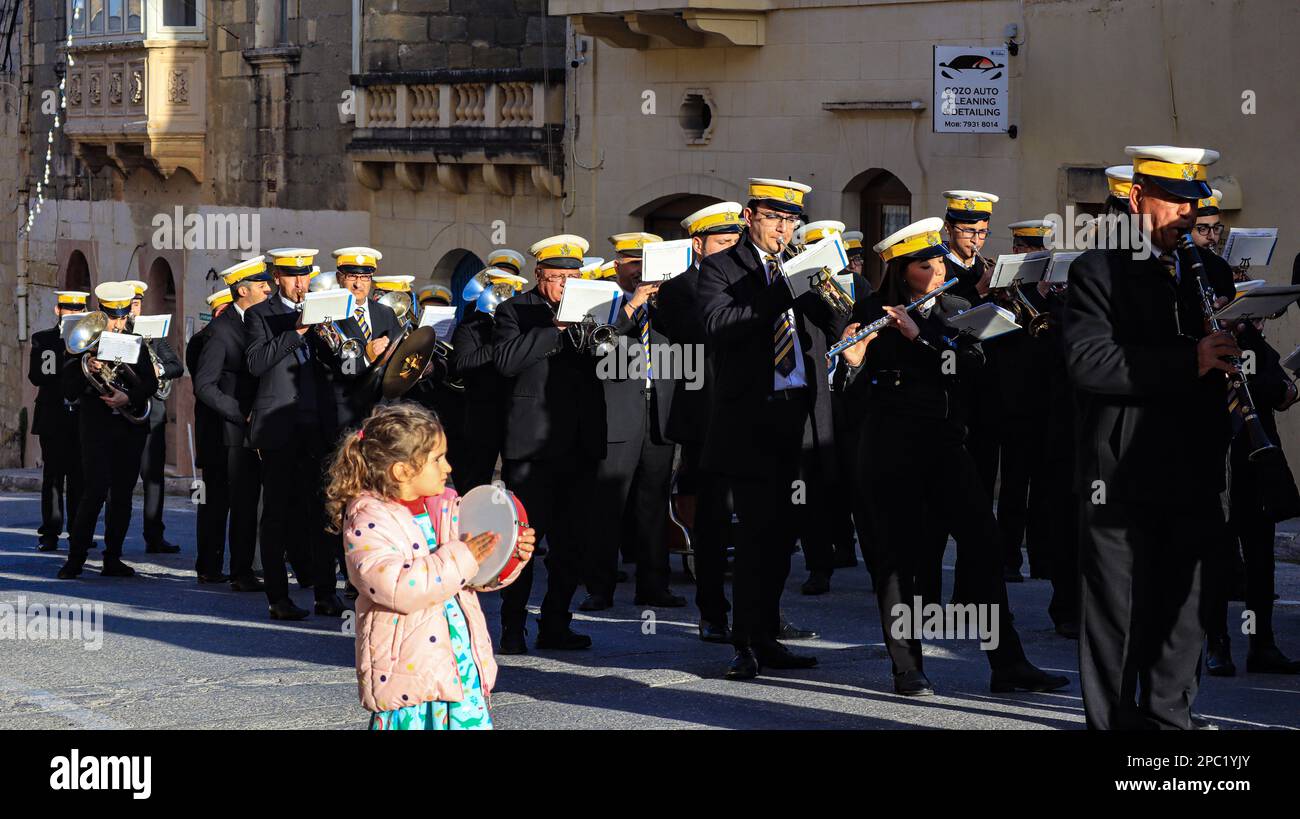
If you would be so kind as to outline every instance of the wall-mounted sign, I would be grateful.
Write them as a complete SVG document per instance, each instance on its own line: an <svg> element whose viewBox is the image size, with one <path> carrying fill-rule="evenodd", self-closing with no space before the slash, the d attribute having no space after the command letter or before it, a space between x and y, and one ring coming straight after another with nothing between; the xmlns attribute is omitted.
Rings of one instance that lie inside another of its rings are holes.
<svg viewBox="0 0 1300 819"><path fill-rule="evenodd" d="M1004 133L1008 131L1008 53L1005 47L934 46L933 76L934 80L933 130L938 133Z"/></svg>

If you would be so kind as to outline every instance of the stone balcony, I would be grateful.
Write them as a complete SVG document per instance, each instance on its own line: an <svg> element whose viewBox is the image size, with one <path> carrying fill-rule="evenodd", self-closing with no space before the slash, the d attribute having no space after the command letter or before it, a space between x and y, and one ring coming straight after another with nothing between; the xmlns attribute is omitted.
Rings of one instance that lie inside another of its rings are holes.
<svg viewBox="0 0 1300 819"><path fill-rule="evenodd" d="M77 156L95 172L109 164L126 176L136 167L148 166L167 179L179 168L185 168L197 181L203 181L206 131L207 41L123 39L68 47L71 64L66 70L66 134L73 143Z"/></svg>
<svg viewBox="0 0 1300 819"><path fill-rule="evenodd" d="M479 174L492 192L507 196L524 192L528 184L555 197L562 196L564 114L563 71L551 71L549 84L543 70L510 68L369 73L351 76L355 92L355 131L347 147L357 179L369 189L382 189L385 167L391 167L392 177L409 190L421 190L430 176L451 193L465 193L471 174Z"/></svg>
<svg viewBox="0 0 1300 819"><path fill-rule="evenodd" d="M548 6L549 15L569 17L577 31L615 47L644 49L654 44L691 48L711 46L761 46L765 44L767 13L778 6L773 0L550 0Z"/></svg>

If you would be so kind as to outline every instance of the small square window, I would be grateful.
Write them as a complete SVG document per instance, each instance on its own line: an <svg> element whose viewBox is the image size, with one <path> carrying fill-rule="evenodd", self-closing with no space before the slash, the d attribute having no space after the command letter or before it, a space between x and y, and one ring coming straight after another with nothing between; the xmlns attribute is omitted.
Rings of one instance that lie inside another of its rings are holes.
<svg viewBox="0 0 1300 819"><path fill-rule="evenodd" d="M196 27L198 23L198 15L197 6L200 0L163 0L163 27Z"/></svg>

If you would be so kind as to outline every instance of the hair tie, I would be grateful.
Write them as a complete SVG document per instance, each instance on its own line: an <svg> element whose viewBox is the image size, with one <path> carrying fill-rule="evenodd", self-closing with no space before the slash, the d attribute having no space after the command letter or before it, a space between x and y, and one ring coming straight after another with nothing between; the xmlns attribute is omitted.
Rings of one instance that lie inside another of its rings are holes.
<svg viewBox="0 0 1300 819"><path fill-rule="evenodd" d="M358 429L356 436L358 440L364 439L364 429Z"/></svg>

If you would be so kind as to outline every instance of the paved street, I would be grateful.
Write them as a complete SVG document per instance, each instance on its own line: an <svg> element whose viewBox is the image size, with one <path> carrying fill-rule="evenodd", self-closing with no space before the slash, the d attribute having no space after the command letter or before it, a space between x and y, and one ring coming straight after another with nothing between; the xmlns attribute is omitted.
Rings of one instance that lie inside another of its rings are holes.
<svg viewBox="0 0 1300 819"><path fill-rule="evenodd" d="M34 548L40 508L35 494L0 494L0 603L103 603L105 633L100 651L67 640L0 640L0 728L361 728L367 717L357 702L352 639L334 622L317 617L289 625L268 621L264 597L194 583L194 509L182 498L168 497L167 536L185 547L179 556L144 555L137 511L124 556L140 574L127 580L100 578L96 552L80 582L53 579L67 552L40 554ZM1082 728L1075 643L1056 636L1044 611L1050 591L1047 581L1026 581L1009 589L1017 625L1031 659L1042 667L1070 675L1073 684L1061 694L994 696L988 692L988 667L974 643L952 641L926 646L927 670L940 695L919 703L893 695L875 605L863 568L836 572L831 594L813 599L797 594L805 573L797 556L786 596L786 612L795 623L820 630L823 638L797 646L820 657L821 667L807 672L778 672L751 683L731 683L720 678L731 655L728 647L701 643L694 634L694 608L658 611L651 634L627 584L619 587L617 607L593 616L578 614L574 627L594 637L594 650L576 653L548 652L501 658L494 713L499 728ZM1245 638L1234 641L1239 677L1206 680L1195 708L1226 728L1300 727L1300 678L1245 674ZM1279 564L1277 628L1284 650L1300 655L1300 565L1283 561ZM495 633L498 598L491 594L482 596ZM676 576L674 590L689 597L694 590L684 576ZM310 592L295 591L297 604L310 607Z"/></svg>

